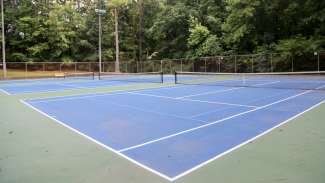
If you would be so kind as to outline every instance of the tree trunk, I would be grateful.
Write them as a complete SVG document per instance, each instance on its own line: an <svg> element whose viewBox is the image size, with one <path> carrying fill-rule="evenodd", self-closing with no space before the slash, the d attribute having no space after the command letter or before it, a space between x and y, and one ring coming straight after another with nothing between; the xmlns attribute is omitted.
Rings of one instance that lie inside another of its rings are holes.
<svg viewBox="0 0 325 183"><path fill-rule="evenodd" d="M119 39L118 24L118 12L117 8L114 8L115 20L115 37L116 53L115 69L115 72L120 72L119 56Z"/></svg>
<svg viewBox="0 0 325 183"><path fill-rule="evenodd" d="M81 3L80 0L77 0L77 8L79 11L81 7Z"/></svg>
<svg viewBox="0 0 325 183"><path fill-rule="evenodd" d="M143 1L141 0L139 0L139 62L143 61L142 60L143 44L142 46L143 40L143 28L142 30L143 26Z"/></svg>

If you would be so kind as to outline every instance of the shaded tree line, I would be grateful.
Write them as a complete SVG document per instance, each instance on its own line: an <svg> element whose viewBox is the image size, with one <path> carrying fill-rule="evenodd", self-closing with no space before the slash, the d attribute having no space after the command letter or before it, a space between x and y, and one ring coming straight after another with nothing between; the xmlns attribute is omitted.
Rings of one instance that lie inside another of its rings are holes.
<svg viewBox="0 0 325 183"><path fill-rule="evenodd" d="M219 55L280 52L287 56L297 56L324 49L325 45L325 1L313 0L197 0L180 0L174 1L166 0L84 0L5 0L5 18L6 48L8 61L59 61L63 62L84 61L96 61L98 57L98 16L94 10L99 7L104 9L108 12L103 16L103 35L102 40L103 46L103 60L108 61L115 60L118 54L122 60L141 60L175 58L189 58ZM118 32L114 31L116 23L118 23ZM116 43L120 51L116 54ZM115 38L117 33L119 36L118 43Z"/></svg>

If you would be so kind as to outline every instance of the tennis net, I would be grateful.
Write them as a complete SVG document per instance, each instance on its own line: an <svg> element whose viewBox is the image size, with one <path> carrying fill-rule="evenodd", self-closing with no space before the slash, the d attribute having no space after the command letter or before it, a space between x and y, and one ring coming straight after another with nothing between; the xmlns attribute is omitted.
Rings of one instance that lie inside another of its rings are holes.
<svg viewBox="0 0 325 183"><path fill-rule="evenodd" d="M175 72L175 84L180 84L203 85L221 86L228 87L242 87L265 88L286 89L309 90L325 90L325 72L292 72L270 73L212 73L190 72Z"/></svg>
<svg viewBox="0 0 325 183"><path fill-rule="evenodd" d="M95 73L93 72L72 72L70 73L64 73L64 78L67 79L83 79L81 80L87 79L94 80L95 78Z"/></svg>
<svg viewBox="0 0 325 183"><path fill-rule="evenodd" d="M164 81L164 77L162 72L151 72L133 73L124 73L106 72L101 72L103 73L99 73L99 79L102 80L120 81L127 82L131 82L150 83L163 83Z"/></svg>

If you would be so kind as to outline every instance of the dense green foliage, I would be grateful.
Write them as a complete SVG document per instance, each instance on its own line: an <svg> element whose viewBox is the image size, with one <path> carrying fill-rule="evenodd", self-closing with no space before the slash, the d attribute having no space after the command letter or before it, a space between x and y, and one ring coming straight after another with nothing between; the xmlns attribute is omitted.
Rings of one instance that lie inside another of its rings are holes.
<svg viewBox="0 0 325 183"><path fill-rule="evenodd" d="M103 0L99 1L87 0L50 0L44 1L28 0L5 0L5 25L7 48L7 56L9 61L92 61L97 60L98 34L98 16L94 9L100 7L106 9L107 13L103 17L103 61L115 60L114 7L118 11L120 46L121 60L158 59L169 58L200 57L227 54L259 53L278 52L293 56L325 48L325 1L315 0L198 0L179 0L175 1L165 0L119 0L109 1Z"/></svg>

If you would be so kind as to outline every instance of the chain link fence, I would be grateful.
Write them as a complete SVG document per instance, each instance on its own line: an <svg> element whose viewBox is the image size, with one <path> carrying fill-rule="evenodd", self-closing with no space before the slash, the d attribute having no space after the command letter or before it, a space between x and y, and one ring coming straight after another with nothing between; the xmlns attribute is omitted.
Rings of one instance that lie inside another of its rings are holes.
<svg viewBox="0 0 325 183"><path fill-rule="evenodd" d="M208 72L231 73L248 73L271 72L290 72L313 71L325 71L325 52L316 53L312 53L294 57L276 53L268 54L233 55L227 56L206 57L193 59L177 59L155 60L151 60L139 62L135 61L121 61L120 64L121 72L135 73L146 72L163 72L166 74L172 74L176 71L189 72ZM72 63L52 62L7 62L7 74L8 78L28 78L53 77L56 72L99 72L99 67L98 62L76 62ZM114 72L115 66L115 62L102 62L102 72ZM0 78L3 79L3 69L1 64L1 68L0 73L1 74Z"/></svg>

